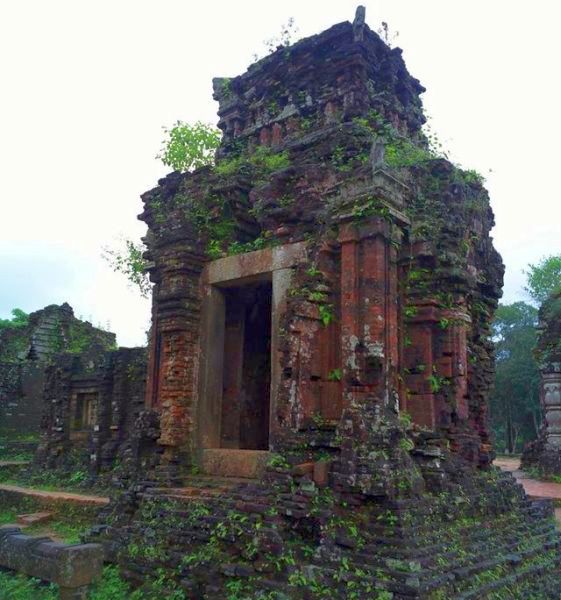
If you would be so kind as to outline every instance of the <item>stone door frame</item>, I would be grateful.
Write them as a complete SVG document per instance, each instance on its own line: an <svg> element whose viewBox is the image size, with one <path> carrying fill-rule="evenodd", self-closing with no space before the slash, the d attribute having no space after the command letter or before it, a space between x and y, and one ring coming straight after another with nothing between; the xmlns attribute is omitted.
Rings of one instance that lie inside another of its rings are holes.
<svg viewBox="0 0 561 600"><path fill-rule="evenodd" d="M277 430L276 402L281 373L279 351L280 322L286 309L286 297L292 281L293 267L306 260L306 242L299 242L214 260L206 264L201 277L202 292L201 335L197 413L197 445L200 450L221 448L221 431L225 314L225 300L223 290L260 281L272 281L271 345L271 373L269 427L269 448Z"/></svg>

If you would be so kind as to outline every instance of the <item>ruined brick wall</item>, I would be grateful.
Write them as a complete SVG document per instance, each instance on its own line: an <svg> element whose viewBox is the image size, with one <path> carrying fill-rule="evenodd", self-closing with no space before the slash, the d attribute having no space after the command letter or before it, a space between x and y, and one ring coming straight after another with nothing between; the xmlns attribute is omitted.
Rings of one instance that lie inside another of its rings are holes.
<svg viewBox="0 0 561 600"><path fill-rule="evenodd" d="M94 348L105 350L115 347L115 334L96 328L89 323L76 318L71 307L66 303L59 305L51 305L30 314L28 324L24 326L0 331L0 425L3 429L18 433L38 433L42 410L42 395L45 367L57 353L64 350L75 354Z"/></svg>
<svg viewBox="0 0 561 600"><path fill-rule="evenodd" d="M115 345L115 334L97 328L87 321L83 321L75 317L72 307L65 303L61 305L51 305L30 314L28 324L22 327L0 330L0 361L13 362L24 360L32 360L45 361L52 355L64 350L75 353L83 351L92 346L97 346L108 349Z"/></svg>
<svg viewBox="0 0 561 600"><path fill-rule="evenodd" d="M61 354L46 370L46 381L43 393L43 414L41 426L41 441L35 459L36 464L52 468L63 467L78 463L89 468L93 474L113 468L117 460L134 434L135 421L144 406L146 367L146 353L144 348L122 348L116 351L94 354ZM80 402L87 403L88 417L85 421L84 407L79 406Z"/></svg>
<svg viewBox="0 0 561 600"><path fill-rule="evenodd" d="M41 395L44 379L44 364L31 361L15 362L0 363L0 423L3 430L22 433L31 432L38 432L42 408Z"/></svg>

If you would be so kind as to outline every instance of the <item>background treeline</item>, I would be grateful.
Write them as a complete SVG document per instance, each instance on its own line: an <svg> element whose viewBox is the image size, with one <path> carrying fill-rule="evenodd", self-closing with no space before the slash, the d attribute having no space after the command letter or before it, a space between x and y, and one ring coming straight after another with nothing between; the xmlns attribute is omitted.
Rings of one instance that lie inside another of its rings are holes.
<svg viewBox="0 0 561 600"><path fill-rule="evenodd" d="M495 446L498 453L520 453L526 443L536 438L541 424L542 415L539 397L539 369L534 354L538 333L538 309L550 294L561 286L561 255L544 258L537 265L530 265L526 271L527 283L525 290L529 298L529 303L521 301L510 304L501 304L497 310L493 324L493 340L496 345L496 377L494 390L490 399L490 418L495 437Z"/></svg>

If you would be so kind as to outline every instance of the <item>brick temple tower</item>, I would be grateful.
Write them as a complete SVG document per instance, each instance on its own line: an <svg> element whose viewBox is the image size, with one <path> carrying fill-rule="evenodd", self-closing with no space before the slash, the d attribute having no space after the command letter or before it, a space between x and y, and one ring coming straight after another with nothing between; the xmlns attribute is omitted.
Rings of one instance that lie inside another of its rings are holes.
<svg viewBox="0 0 561 600"><path fill-rule="evenodd" d="M502 265L488 234L494 222L486 192L476 177L433 155L421 130L424 119L419 95L425 90L407 71L399 49L391 49L365 25L359 10L354 24L342 23L288 48L280 48L237 78L213 80L223 136L215 167L184 174L172 173L144 196L151 277L155 286L147 404L161 414L161 445L190 463L241 460L255 464L266 451L313 442L333 449L344 412L376 407L370 418L407 413L416 424L438 433L476 464L490 461L485 406L491 370L488 324L501 290Z"/></svg>
<svg viewBox="0 0 561 600"><path fill-rule="evenodd" d="M235 598L261 600L557 598L561 582L560 542L548 502L530 502L510 475L493 468L485 405L494 370L489 324L501 292L503 267L489 234L494 222L487 194L476 173L461 170L432 152L422 131L421 85L407 71L399 49L391 49L366 24L360 7L353 23L345 22L288 47L281 47L236 78L213 80L223 137L214 166L169 175L143 196L150 276L154 283L153 314L145 411L139 417L128 463L134 467L127 488L106 511L106 524L91 537L105 543L109 559L117 561L129 579L142 583L151 572L192 600Z"/></svg>

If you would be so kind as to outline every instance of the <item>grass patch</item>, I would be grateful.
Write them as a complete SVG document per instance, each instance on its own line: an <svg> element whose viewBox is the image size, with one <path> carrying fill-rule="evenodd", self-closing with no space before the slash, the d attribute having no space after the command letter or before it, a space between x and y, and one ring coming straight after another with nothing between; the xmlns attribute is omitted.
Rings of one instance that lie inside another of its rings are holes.
<svg viewBox="0 0 561 600"><path fill-rule="evenodd" d="M0 483L51 492L66 492L82 494L95 494L104 496L111 494L111 488L107 485L101 485L96 481L91 479L86 469L62 470L51 470L32 468L26 466L20 467L0 467Z"/></svg>
<svg viewBox="0 0 561 600"><path fill-rule="evenodd" d="M18 512L15 507L8 507L0 510L0 525L11 524L15 523Z"/></svg>
<svg viewBox="0 0 561 600"><path fill-rule="evenodd" d="M548 474L544 472L538 467L529 467L523 470L524 474L531 478L538 480L555 483L557 484L561 484L561 475L553 474Z"/></svg>
<svg viewBox="0 0 561 600"><path fill-rule="evenodd" d="M46 508L33 499L23 499L18 502L13 502L0 508L0 525L16 524L18 515L47 510L54 513L51 520L44 523L22 528L24 534L35 536L43 535L53 537L57 540L70 544L80 543L82 534L86 533L95 522L98 508L86 506L61 505L56 508L51 507Z"/></svg>
<svg viewBox="0 0 561 600"><path fill-rule="evenodd" d="M34 454L30 451L12 450L5 446L0 446L0 461L21 461L30 462L33 458Z"/></svg>
<svg viewBox="0 0 561 600"><path fill-rule="evenodd" d="M116 566L111 565L105 567L101 578L92 588L88 596L88 600L140 600L142 596L139 591L133 592L129 584L122 579Z"/></svg>
<svg viewBox="0 0 561 600"><path fill-rule="evenodd" d="M38 536L47 535L68 544L76 544L81 542L81 536L87 532L91 527L93 523L89 520L69 520L56 517L45 523L27 527L22 531L28 535Z"/></svg>
<svg viewBox="0 0 561 600"><path fill-rule="evenodd" d="M58 586L51 584L43 584L40 580L13 573L9 571L0 570L0 600L58 600Z"/></svg>
<svg viewBox="0 0 561 600"><path fill-rule="evenodd" d="M161 600L165 598L169 600L185 600L185 595L179 590L175 589L160 575L149 581L146 588L133 590L129 584L122 579L116 566L111 565L104 568L100 579L92 585L87 597L90 600ZM28 577L9 571L0 570L0 600L58 600L58 585L43 583L37 579Z"/></svg>

